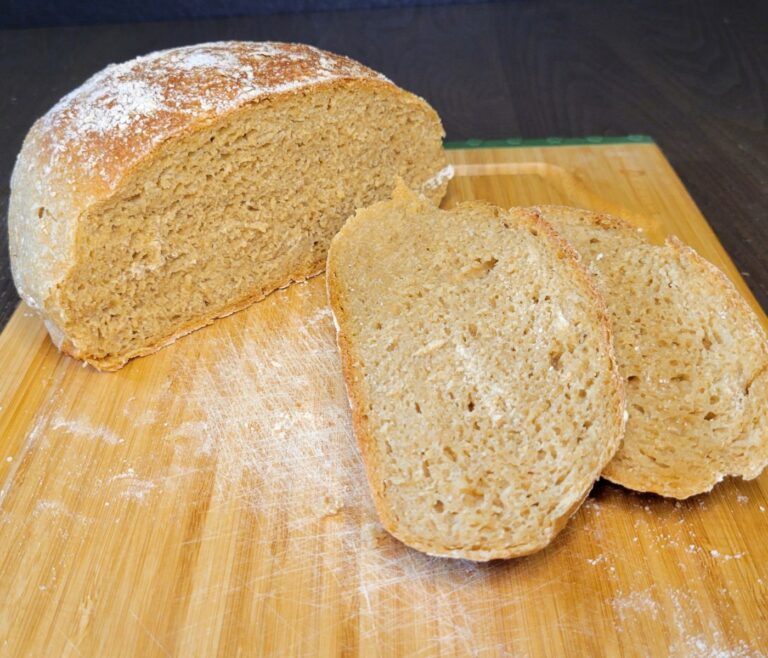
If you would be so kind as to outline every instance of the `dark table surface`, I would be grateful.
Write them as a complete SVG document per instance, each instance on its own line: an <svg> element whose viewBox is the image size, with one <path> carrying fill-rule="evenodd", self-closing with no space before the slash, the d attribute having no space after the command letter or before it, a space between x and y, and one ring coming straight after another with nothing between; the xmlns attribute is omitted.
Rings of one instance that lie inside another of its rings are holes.
<svg viewBox="0 0 768 658"><path fill-rule="evenodd" d="M228 39L300 41L346 54L386 74L398 84L425 97L441 114L449 139L644 134L654 136L764 307L768 308L768 141L766 130L768 100L768 1L718 2L666 0L653 2L595 1L519 2L269 16L215 20L0 31L0 216L6 219L11 169L24 136L32 122L67 92L108 63L122 61L153 50L205 41ZM0 248L0 326L4 326L18 303L9 268L7 232L3 226Z"/></svg>

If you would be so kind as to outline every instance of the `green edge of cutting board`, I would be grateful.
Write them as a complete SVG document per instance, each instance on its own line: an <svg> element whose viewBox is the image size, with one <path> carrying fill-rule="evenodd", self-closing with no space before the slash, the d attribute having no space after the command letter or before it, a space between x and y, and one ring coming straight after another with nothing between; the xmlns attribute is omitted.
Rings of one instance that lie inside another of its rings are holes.
<svg viewBox="0 0 768 658"><path fill-rule="evenodd" d="M569 146L592 145L641 144L655 143L651 136L639 134L632 134L624 136L595 136L563 138L559 137L554 137L527 139L519 138L493 139L469 139L461 141L444 141L444 148L449 149L484 148L522 147L545 146Z"/></svg>

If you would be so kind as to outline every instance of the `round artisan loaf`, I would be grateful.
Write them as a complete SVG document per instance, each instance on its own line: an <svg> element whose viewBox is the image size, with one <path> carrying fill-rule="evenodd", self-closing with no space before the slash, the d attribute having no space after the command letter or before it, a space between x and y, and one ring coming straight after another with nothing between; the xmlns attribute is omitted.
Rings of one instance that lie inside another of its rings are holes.
<svg viewBox="0 0 768 658"><path fill-rule="evenodd" d="M300 44L220 42L162 51L104 69L64 98L31 127L12 175L9 217L9 240L14 280L21 297L41 314L54 342L63 351L105 370L117 369L133 357L153 352L180 336L262 298L271 291L322 271L331 238L354 210L390 195L397 175L438 202L452 173L442 150L443 131L438 115L424 100L401 89L381 75L349 59Z"/></svg>

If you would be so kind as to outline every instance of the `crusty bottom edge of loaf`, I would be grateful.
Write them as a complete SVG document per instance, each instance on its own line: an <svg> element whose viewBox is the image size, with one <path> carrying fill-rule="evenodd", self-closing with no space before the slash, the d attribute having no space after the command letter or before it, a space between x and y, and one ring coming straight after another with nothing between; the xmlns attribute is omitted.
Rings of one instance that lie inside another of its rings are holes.
<svg viewBox="0 0 768 658"><path fill-rule="evenodd" d="M721 472L713 478L708 488L694 487L672 491L659 492L653 484L642 478L629 476L626 472L613 476L605 472L601 473L601 478L630 492L641 493L674 500L689 500L695 497L711 493L718 484L729 479L739 479L746 482L754 480L762 474L763 468L749 473L733 472Z"/></svg>

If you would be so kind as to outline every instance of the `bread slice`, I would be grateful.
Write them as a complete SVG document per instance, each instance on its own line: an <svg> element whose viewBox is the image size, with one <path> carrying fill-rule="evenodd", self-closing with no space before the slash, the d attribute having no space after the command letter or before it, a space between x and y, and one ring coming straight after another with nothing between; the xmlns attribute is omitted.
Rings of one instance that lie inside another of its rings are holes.
<svg viewBox="0 0 768 658"><path fill-rule="evenodd" d="M323 270L331 238L355 209L390 196L396 175L437 201L444 195L451 171L442 148L443 131L438 115L424 100L397 87L385 77L345 57L300 44L221 42L179 48L151 54L101 71L65 97L31 128L13 171L9 212L9 242L14 280L21 297L42 316L53 340L62 351L104 370L116 370L133 357L150 353L181 336L258 300L274 290Z"/></svg>
<svg viewBox="0 0 768 658"><path fill-rule="evenodd" d="M580 505L619 445L624 423L623 391L612 351L608 317L601 300L571 248L531 211L506 211L481 203L468 203L446 212L399 186L391 199L355 213L332 242L327 269L329 300L338 324L338 338L356 434L383 527L403 542L429 554L482 561L525 555L546 546Z"/></svg>
<svg viewBox="0 0 768 658"><path fill-rule="evenodd" d="M681 499L707 491L726 476L739 475L748 480L757 477L768 462L768 342L756 316L723 273L673 236L662 247L647 242L634 227L618 218L574 209L550 206L537 208L578 251L592 271L612 315L617 359L626 382L629 419L623 444L603 473L607 479L633 489Z"/></svg>

